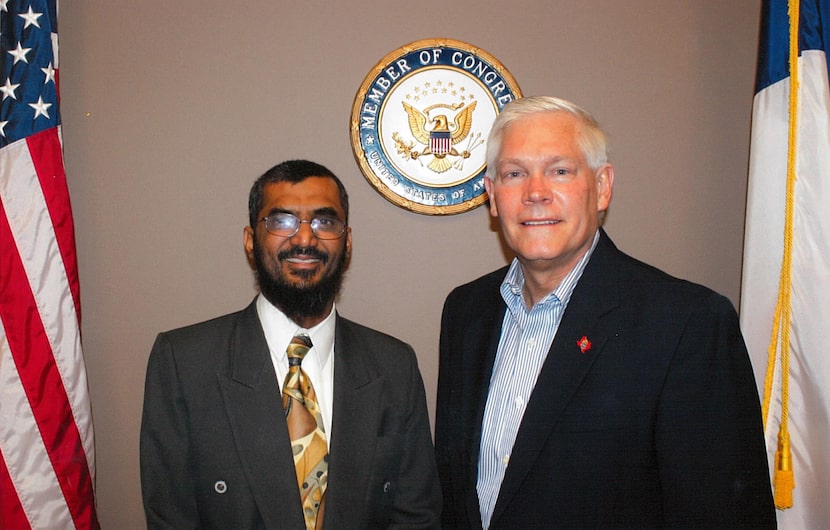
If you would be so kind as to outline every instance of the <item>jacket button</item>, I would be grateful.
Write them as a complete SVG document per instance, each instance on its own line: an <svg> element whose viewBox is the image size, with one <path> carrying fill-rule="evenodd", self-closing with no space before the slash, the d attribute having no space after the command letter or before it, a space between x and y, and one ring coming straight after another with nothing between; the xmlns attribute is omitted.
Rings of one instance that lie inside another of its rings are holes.
<svg viewBox="0 0 830 530"><path fill-rule="evenodd" d="M390 481L386 481L383 485L383 492L386 493L389 491L392 485Z"/></svg>
<svg viewBox="0 0 830 530"><path fill-rule="evenodd" d="M227 489L227 485L225 481L221 480L215 483L214 488L217 493L222 494L226 493Z"/></svg>

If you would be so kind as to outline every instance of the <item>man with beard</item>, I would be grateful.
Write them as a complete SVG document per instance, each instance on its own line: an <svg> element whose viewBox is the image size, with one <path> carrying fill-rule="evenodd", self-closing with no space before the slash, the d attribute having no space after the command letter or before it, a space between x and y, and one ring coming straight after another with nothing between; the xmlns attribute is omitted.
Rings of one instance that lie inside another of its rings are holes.
<svg viewBox="0 0 830 530"><path fill-rule="evenodd" d="M348 225L348 196L340 180L324 166L296 159L275 166L255 181L249 196L250 225L244 228L244 245L261 292L243 311L158 335L148 363L140 444L142 490L148 528L387 528L438 528L441 500L433 453L423 384L412 347L396 339L342 318L334 307L351 251L351 229Z"/></svg>

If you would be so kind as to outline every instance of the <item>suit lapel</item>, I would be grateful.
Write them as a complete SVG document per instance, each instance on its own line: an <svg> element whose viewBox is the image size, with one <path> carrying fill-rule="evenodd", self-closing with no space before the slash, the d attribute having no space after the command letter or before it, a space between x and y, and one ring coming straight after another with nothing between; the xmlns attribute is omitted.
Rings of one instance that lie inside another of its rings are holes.
<svg viewBox="0 0 830 530"><path fill-rule="evenodd" d="M287 428L281 403L281 393L263 331L256 312L255 303L251 303L241 314L232 338L228 371L217 375L240 460L258 508L267 528L303 528L302 510L294 476L294 468ZM290 474L291 480L285 480L285 474Z"/></svg>
<svg viewBox="0 0 830 530"><path fill-rule="evenodd" d="M468 423L463 431L471 433L471 454L477 462L479 449L478 441L480 436L484 411L492 373L500 337L502 321L506 307L500 296L496 304L488 304L488 307L494 307L494 311L487 311L483 314L468 327L465 333L469 342L465 341L464 351L468 353L464 358L464 372L475 376L465 380L465 384L469 385L462 395L472 397L464 400L465 404L471 404L465 411L464 418Z"/></svg>
<svg viewBox="0 0 830 530"><path fill-rule="evenodd" d="M357 507L365 505L366 482L369 478L367 470L372 468L374 457L382 404L378 398L382 390L383 380L374 367L367 364L365 356L361 354L367 347L348 322L337 315L335 336L333 408L333 422L330 443L329 484L326 501L325 524L327 528L353 528L359 524L360 511Z"/></svg>
<svg viewBox="0 0 830 530"><path fill-rule="evenodd" d="M584 272L571 297L550 350L541 370L520 426L494 511L492 521L496 520L506 507L537 459L558 420L586 376L603 350L609 333L602 325L602 317L620 304L620 298L615 277L615 269L608 261L617 250L602 231L600 240ZM582 351L577 343L584 336L591 342L590 349Z"/></svg>

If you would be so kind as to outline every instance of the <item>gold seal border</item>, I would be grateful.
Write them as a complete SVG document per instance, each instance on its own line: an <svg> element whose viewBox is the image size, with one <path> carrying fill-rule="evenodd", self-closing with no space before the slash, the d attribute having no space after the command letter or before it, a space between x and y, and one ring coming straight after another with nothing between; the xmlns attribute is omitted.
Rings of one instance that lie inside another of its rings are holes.
<svg viewBox="0 0 830 530"><path fill-rule="evenodd" d="M507 84L515 98L521 98L522 94L518 84L512 75L501 62L485 50L462 41L448 38L431 38L418 40L405 45L385 55L366 75L357 92L352 107L350 123L350 138L354 156L366 180L386 199L395 205L416 213L436 216L460 214L476 208L488 200L486 191L472 199L453 205L426 205L407 199L391 189L377 176L367 160L360 138L360 113L370 86L379 74L393 64L396 59L423 48L453 48L470 54L487 62L501 77ZM433 68L455 69L447 68L443 65L434 65ZM394 174L398 172L391 167L390 172Z"/></svg>

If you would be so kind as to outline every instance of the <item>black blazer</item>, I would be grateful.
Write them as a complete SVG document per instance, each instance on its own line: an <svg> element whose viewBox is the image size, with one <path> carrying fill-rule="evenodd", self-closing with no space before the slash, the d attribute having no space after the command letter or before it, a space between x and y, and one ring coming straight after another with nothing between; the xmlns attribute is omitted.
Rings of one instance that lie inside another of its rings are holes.
<svg viewBox="0 0 830 530"><path fill-rule="evenodd" d="M301 529L304 525L280 391L254 302L241 312L159 335L152 350L147 371L140 445L142 493L149 528L238 528ZM398 340L337 316L335 338L333 423L330 435L329 484L326 497L325 528L437 528L440 511L440 493L434 461L423 383L412 348Z"/></svg>
<svg viewBox="0 0 830 530"><path fill-rule="evenodd" d="M775 528L775 521L757 390L734 308L727 299L701 286L673 278L620 252L602 230L600 240L571 298L526 408L489 528L656 527L711 528ZM444 497L443 528L481 528L476 482L483 412L506 307L498 289L506 274L506 267L452 291L445 302L442 322L436 427L436 453ZM583 353L577 343L584 336L592 345Z"/></svg>

